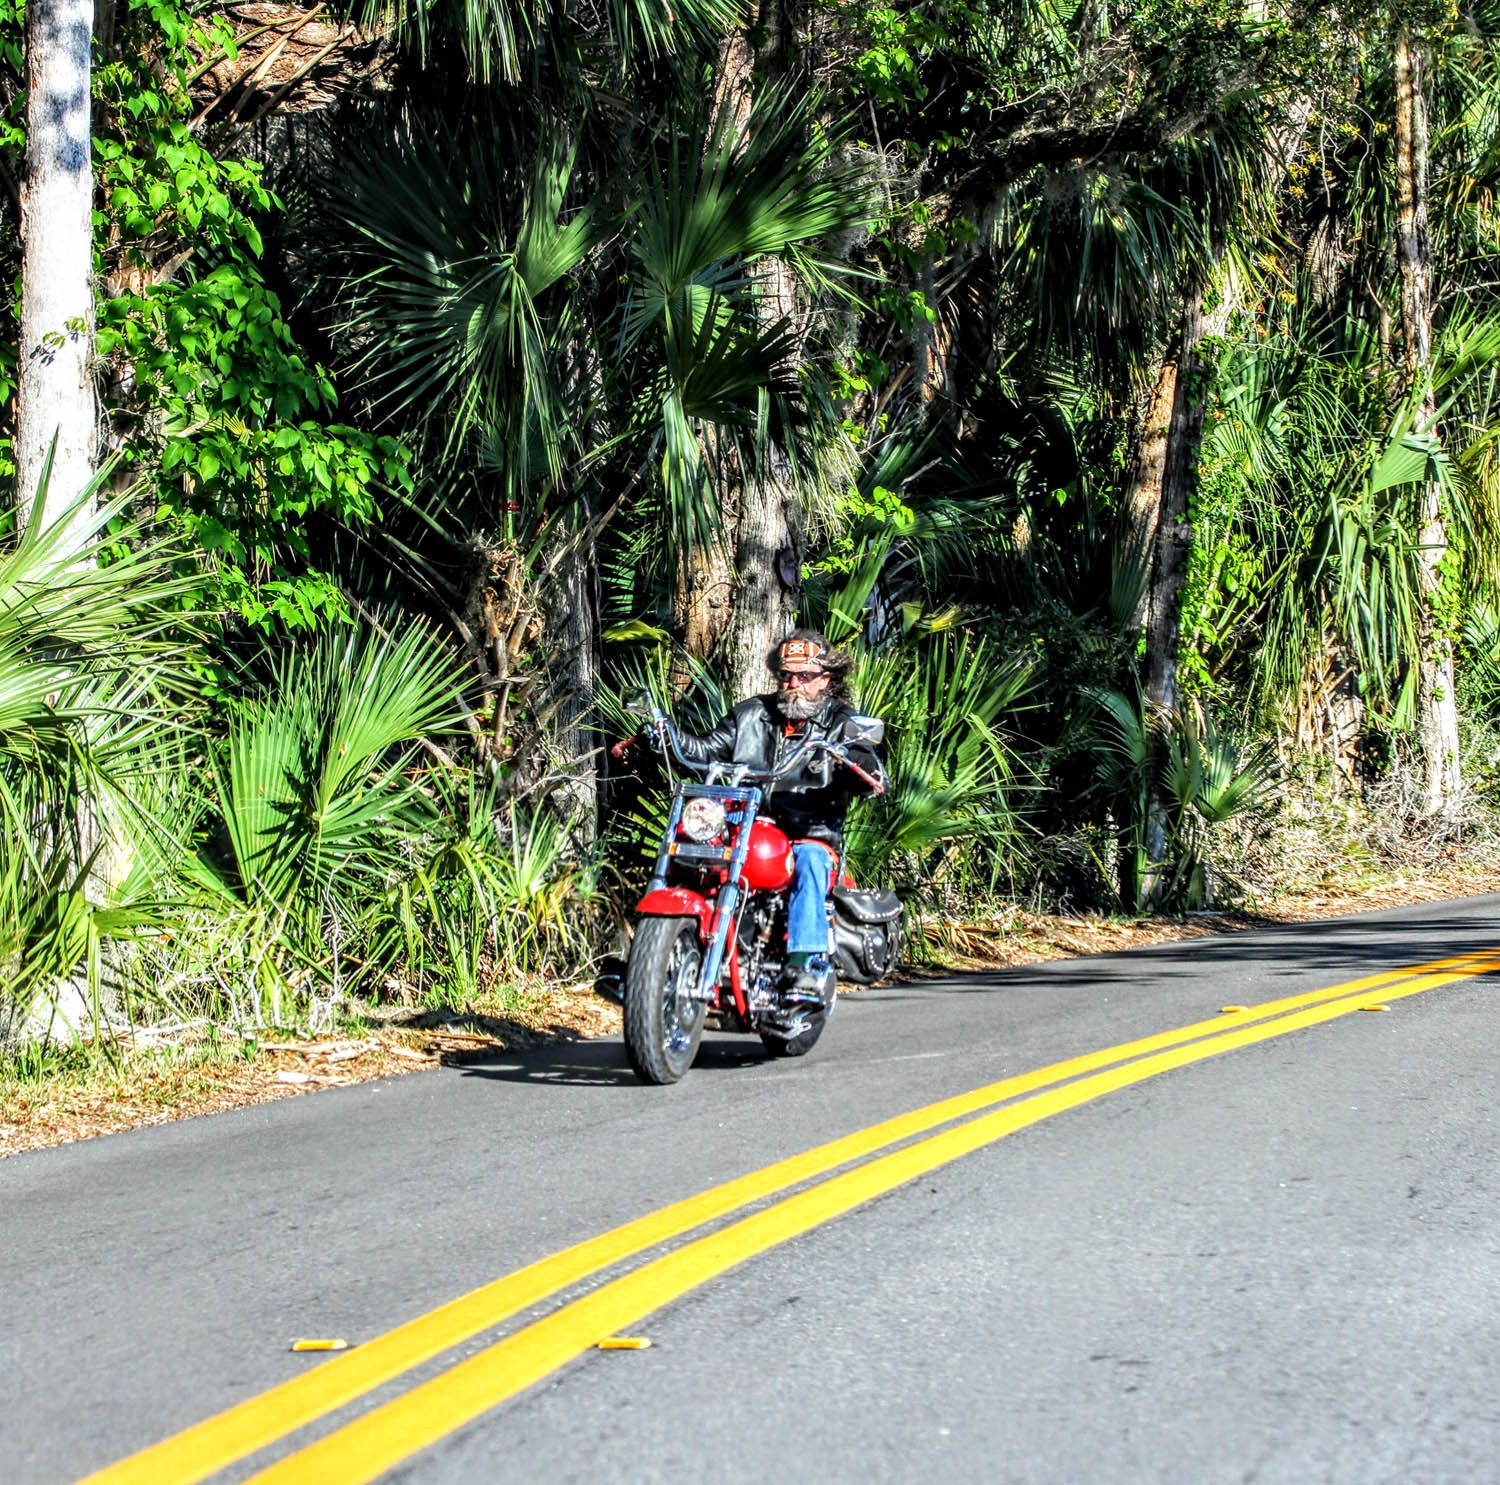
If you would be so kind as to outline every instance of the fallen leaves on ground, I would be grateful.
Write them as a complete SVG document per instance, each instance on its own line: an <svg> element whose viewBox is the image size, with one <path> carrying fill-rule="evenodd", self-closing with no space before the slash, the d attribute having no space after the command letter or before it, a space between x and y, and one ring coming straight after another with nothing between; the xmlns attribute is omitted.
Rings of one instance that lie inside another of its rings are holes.
<svg viewBox="0 0 1500 1485"><path fill-rule="evenodd" d="M397 1012L354 1036L261 1041L254 1057L231 1052L212 1054L201 1048L156 1049L149 1057L127 1058L118 1069L101 1066L41 1081L0 1087L0 1157L112 1133L449 1064L477 1061L547 1042L606 1035L619 1028L619 1011L583 986L559 990L514 1015Z"/></svg>
<svg viewBox="0 0 1500 1485"><path fill-rule="evenodd" d="M977 971L1115 951L1296 922L1310 922L1341 915L1500 892L1500 872L1413 874L1384 879L1368 887L1343 890L1325 887L1270 901L1256 911L1203 912L1183 917L1120 918L1097 915L1070 917L1032 913L1012 907L990 922L973 923L941 922L927 925L928 937L945 970Z"/></svg>

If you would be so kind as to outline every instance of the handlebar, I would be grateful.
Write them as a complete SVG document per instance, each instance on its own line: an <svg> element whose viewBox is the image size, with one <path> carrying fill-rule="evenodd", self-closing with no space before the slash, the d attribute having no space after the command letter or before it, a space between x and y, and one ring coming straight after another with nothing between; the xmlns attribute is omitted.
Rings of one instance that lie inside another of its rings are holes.
<svg viewBox="0 0 1500 1485"><path fill-rule="evenodd" d="M744 765L733 765L738 777L736 782L748 780L764 783L771 783L796 771L811 753L826 752L848 767L873 787L879 788L878 781L848 759L845 745L822 739L806 739L799 748L776 768L769 770L757 770ZM660 707L653 705L650 713L653 733L666 739L672 754L683 768L706 774L713 768L731 766L707 762L701 762L685 757L681 749L680 734L674 722Z"/></svg>

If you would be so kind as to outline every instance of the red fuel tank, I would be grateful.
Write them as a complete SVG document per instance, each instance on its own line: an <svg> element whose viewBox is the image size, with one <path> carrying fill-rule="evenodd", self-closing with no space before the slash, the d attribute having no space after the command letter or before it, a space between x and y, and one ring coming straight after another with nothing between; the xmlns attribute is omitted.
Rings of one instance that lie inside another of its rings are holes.
<svg viewBox="0 0 1500 1485"><path fill-rule="evenodd" d="M768 820L758 818L753 822L748 854L743 871L743 882L751 889L777 891L785 889L793 881L794 861L790 839L782 831Z"/></svg>

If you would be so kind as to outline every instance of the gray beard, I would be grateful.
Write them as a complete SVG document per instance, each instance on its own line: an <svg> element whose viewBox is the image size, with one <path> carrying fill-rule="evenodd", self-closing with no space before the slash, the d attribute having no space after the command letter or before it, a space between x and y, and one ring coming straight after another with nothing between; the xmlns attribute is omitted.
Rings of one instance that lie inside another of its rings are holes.
<svg viewBox="0 0 1500 1485"><path fill-rule="evenodd" d="M799 693L784 691L777 693L777 708L785 719L792 721L806 720L817 714L822 708L826 700L826 696L815 699L805 698Z"/></svg>

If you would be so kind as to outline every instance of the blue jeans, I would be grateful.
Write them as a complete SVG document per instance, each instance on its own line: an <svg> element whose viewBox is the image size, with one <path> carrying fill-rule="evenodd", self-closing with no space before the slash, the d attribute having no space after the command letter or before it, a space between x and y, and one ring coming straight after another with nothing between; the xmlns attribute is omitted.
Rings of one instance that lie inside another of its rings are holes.
<svg viewBox="0 0 1500 1485"><path fill-rule="evenodd" d="M788 907L788 953L827 955L829 951L829 926L826 903L836 859L830 850L819 844L802 842L794 845L795 874Z"/></svg>

